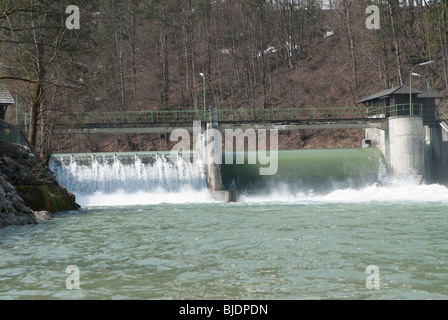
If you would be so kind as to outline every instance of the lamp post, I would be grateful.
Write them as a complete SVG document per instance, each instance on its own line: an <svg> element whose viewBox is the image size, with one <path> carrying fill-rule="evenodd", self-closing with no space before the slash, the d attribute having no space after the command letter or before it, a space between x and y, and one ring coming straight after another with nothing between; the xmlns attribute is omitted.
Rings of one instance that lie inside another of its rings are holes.
<svg viewBox="0 0 448 320"><path fill-rule="evenodd" d="M420 74L416 73L412 73L412 76L422 78L427 82L427 89L428 91L431 90L430 80L424 77Z"/></svg>
<svg viewBox="0 0 448 320"><path fill-rule="evenodd" d="M412 96L412 78L413 70L417 67L419 67L431 64L435 62L435 60L431 60L431 61L424 62L416 65L411 69L410 76L410 103L410 115L413 115L413 111Z"/></svg>
<svg viewBox="0 0 448 320"><path fill-rule="evenodd" d="M204 111L203 118L205 122L206 116L206 84L205 75L202 73L200 73L200 75L203 79L203 86L204 102Z"/></svg>

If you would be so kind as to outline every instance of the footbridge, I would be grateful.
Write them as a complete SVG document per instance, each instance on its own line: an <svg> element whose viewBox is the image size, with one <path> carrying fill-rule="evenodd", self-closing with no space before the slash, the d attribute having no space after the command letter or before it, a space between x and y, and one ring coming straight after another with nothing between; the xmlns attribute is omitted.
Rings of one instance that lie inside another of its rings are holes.
<svg viewBox="0 0 448 320"><path fill-rule="evenodd" d="M219 130L232 129L276 129L280 131L289 130L315 130L338 129L363 129L374 128L384 130L388 117L402 115L418 115L423 113L422 105L414 104L411 109L409 105L396 105L384 107L322 108L237 109L221 110L215 110L213 116L208 116L199 110L145 111L105 112L80 112L67 115L58 120L60 124L54 130L54 134L154 134L171 133L174 129L181 128L192 131L194 121L201 121L205 131L205 124L211 120L219 122Z"/></svg>

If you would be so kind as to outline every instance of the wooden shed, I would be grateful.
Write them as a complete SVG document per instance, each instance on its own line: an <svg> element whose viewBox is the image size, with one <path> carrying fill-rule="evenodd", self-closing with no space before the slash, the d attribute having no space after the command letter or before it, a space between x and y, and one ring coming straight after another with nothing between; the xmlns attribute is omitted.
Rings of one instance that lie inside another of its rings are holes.
<svg viewBox="0 0 448 320"><path fill-rule="evenodd" d="M0 83L0 120L4 120L5 115L7 108L15 103L15 102L9 91L5 85L1 82Z"/></svg>
<svg viewBox="0 0 448 320"><path fill-rule="evenodd" d="M439 92L435 90L421 91L413 88L411 93L409 87L402 85L397 87L381 91L365 98L358 102L366 105L368 107L388 107L385 116L409 115L411 114L410 101L410 96L412 93L412 106L413 104L412 113L414 115L423 115L425 125L426 124L433 124L436 119L436 114L437 106L436 99L441 98L441 96Z"/></svg>

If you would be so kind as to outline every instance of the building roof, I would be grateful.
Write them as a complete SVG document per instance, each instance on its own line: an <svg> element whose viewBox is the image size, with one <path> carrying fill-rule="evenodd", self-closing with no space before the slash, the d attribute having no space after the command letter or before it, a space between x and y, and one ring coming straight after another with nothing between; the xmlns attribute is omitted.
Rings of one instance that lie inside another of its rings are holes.
<svg viewBox="0 0 448 320"><path fill-rule="evenodd" d="M420 94L419 93L418 98L442 98L442 95L436 90L429 90L427 91L422 91L424 92Z"/></svg>
<svg viewBox="0 0 448 320"><path fill-rule="evenodd" d="M4 84L0 82L0 104L14 104L15 102L15 101L7 88Z"/></svg>
<svg viewBox="0 0 448 320"><path fill-rule="evenodd" d="M402 85L394 88L388 89L387 89L377 93L371 95L358 102L359 103L364 103L373 100L379 99L384 97L385 98L391 95L401 94L405 94L409 95L410 93L410 87L409 87ZM412 94L417 94L419 95L423 93L422 91L414 89L412 89Z"/></svg>

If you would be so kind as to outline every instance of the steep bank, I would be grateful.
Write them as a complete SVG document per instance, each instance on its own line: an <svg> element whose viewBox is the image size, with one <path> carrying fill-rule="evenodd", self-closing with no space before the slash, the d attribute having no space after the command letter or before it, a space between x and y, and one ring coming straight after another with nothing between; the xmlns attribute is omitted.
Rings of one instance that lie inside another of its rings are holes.
<svg viewBox="0 0 448 320"><path fill-rule="evenodd" d="M35 224L37 223L35 218L34 213L30 208L26 206L22 198L18 194L12 185L7 181L7 177L0 173L0 229L7 226L12 225L18 225Z"/></svg>
<svg viewBox="0 0 448 320"><path fill-rule="evenodd" d="M4 141L0 141L0 228L10 225L36 224L36 217L41 218L48 215L42 214L42 211L52 213L79 209L79 205L76 204L75 197L64 188L60 187L51 171L36 157L26 148L16 144L12 144Z"/></svg>

